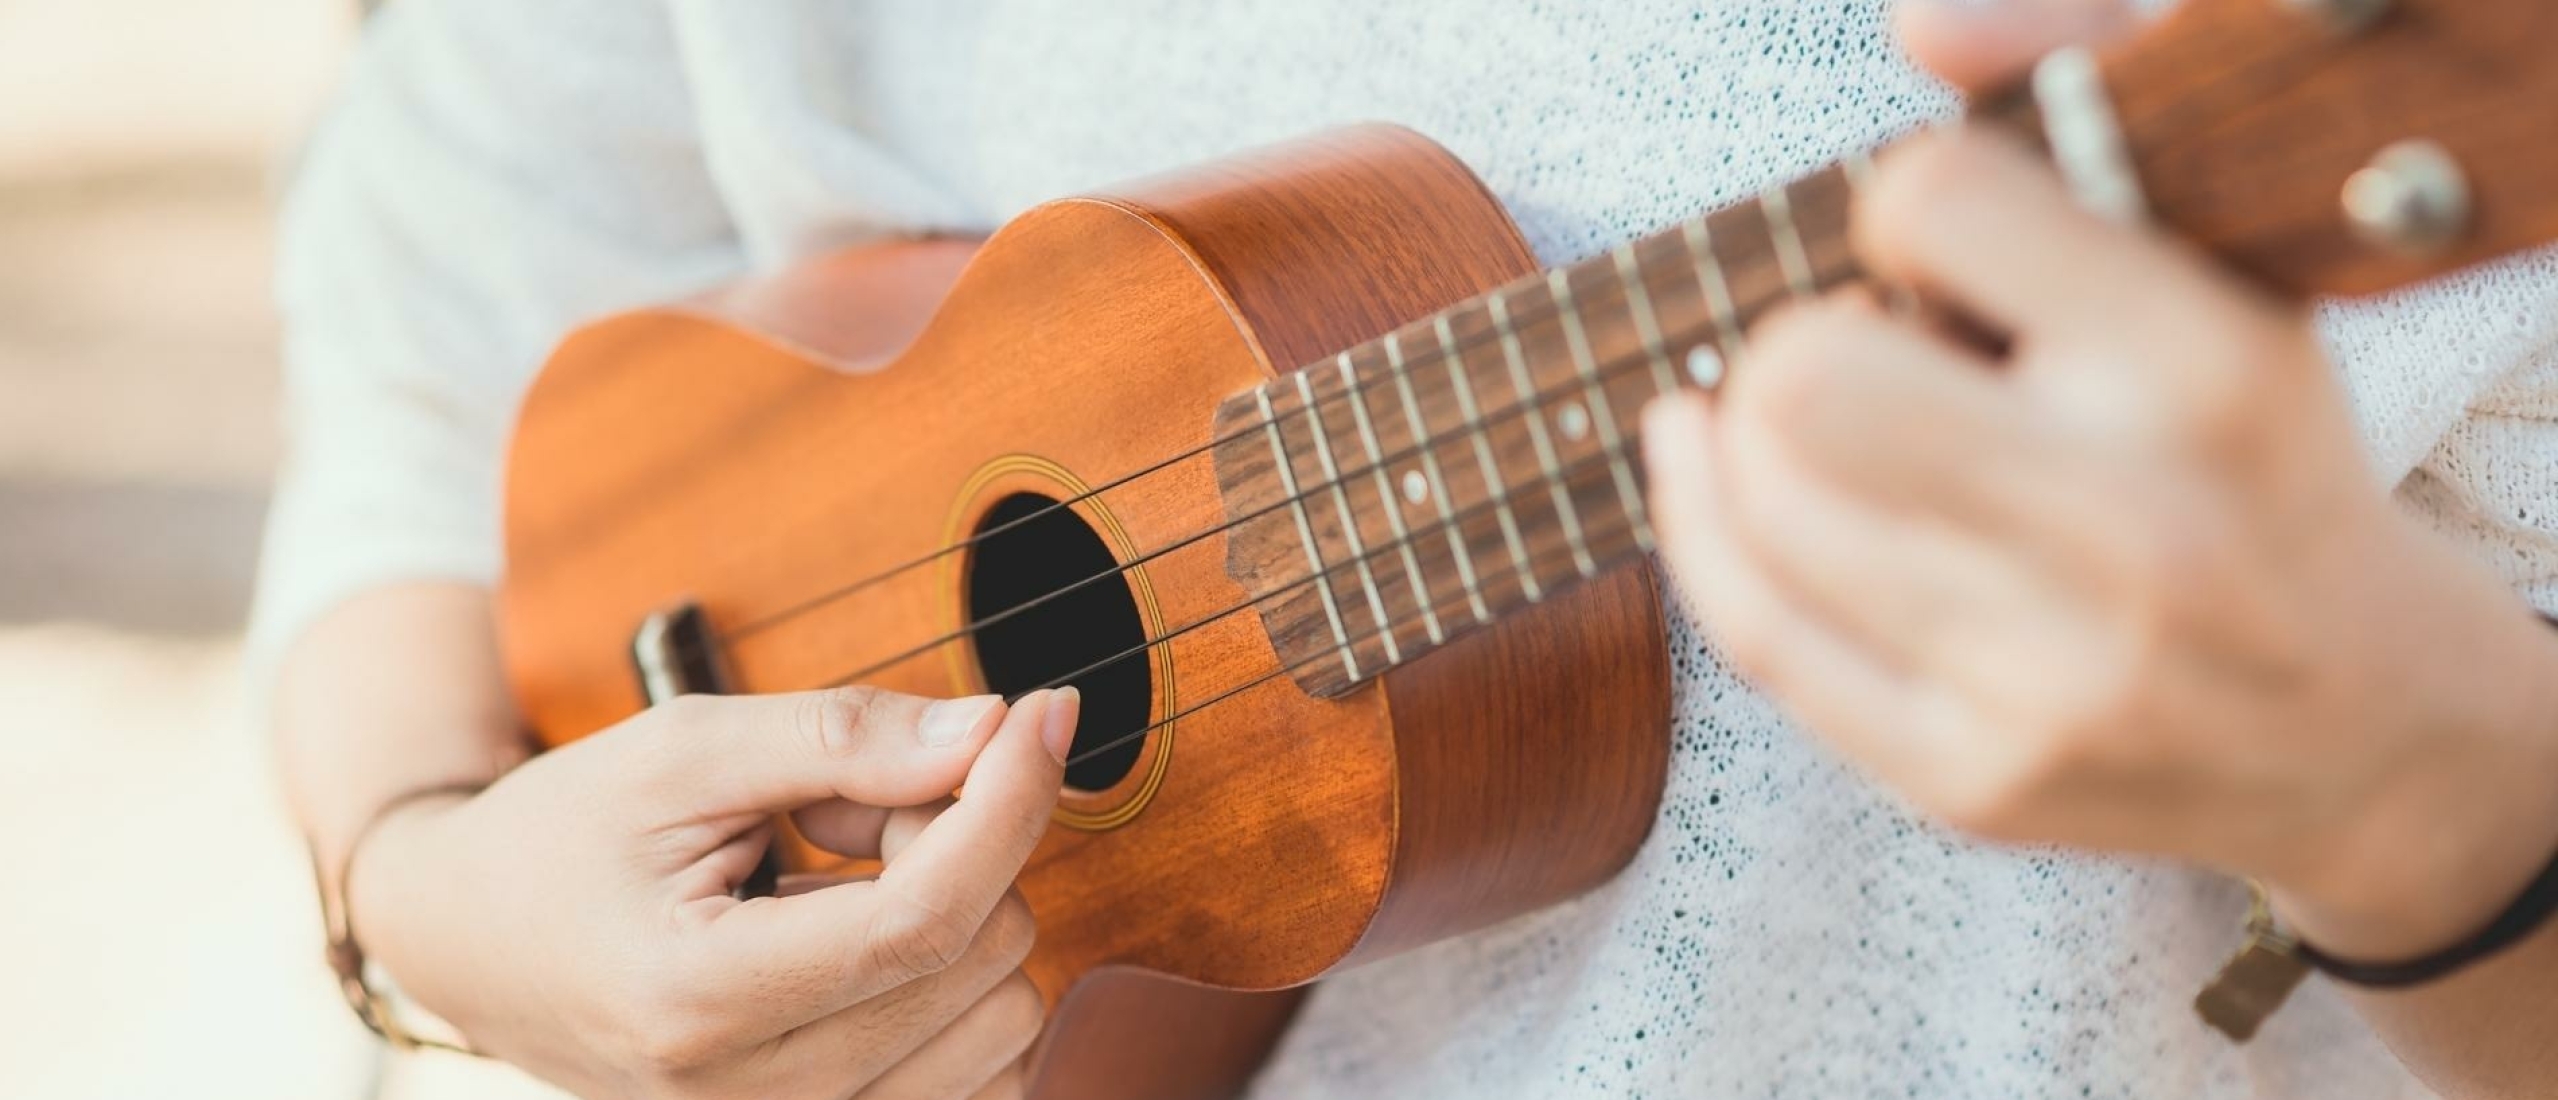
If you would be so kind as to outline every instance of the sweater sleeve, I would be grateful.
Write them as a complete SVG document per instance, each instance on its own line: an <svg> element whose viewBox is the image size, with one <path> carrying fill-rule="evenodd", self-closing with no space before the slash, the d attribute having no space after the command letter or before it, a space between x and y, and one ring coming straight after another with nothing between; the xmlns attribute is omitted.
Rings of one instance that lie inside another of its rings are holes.
<svg viewBox="0 0 2558 1100"><path fill-rule="evenodd" d="M516 401L550 347L573 325L600 313L686 293L738 274L740 250L722 199L701 160L698 128L663 10L638 0L411 0L388 6L369 29L333 106L310 139L284 202L277 287L285 328L285 459L271 509L250 633L250 670L262 679L282 649L325 609L366 588L405 579L493 580L499 563L499 470Z"/></svg>

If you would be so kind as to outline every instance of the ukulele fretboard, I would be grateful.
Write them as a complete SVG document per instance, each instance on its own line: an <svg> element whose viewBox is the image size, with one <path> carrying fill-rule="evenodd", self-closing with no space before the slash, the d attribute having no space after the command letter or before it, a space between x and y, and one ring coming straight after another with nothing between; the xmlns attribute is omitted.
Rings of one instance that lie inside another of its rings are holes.
<svg viewBox="0 0 2558 1100"><path fill-rule="evenodd" d="M1711 384L1738 362L1744 326L1773 305L1858 278L1847 239L1849 201L1869 165L1862 156L1712 215L1693 220L1591 259L1522 279L1229 400L1218 415L1216 467L1231 521L1229 570L1255 594L1280 657L1307 692L1329 696L1651 550L1653 540L1637 450L1641 409L1673 387Z"/></svg>

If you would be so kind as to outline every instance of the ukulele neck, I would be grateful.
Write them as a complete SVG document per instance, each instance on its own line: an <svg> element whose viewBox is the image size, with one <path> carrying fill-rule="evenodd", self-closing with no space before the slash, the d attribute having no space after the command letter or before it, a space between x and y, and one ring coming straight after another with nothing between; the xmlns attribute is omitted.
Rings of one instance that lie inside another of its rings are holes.
<svg viewBox="0 0 2558 1100"><path fill-rule="evenodd" d="M1640 409L1674 386L1712 384L1739 364L1742 330L1771 306L1859 279L1848 237L1849 207L1871 164L1862 156L1589 260L1517 281L1231 399L1219 409L1215 462L1230 520L1228 571L1253 592L1279 656L1304 690L1330 696L1651 549L1653 539L1636 454ZM2558 239L2558 147L2545 140L2549 103L2558 102L2558 7L2541 0L2395 0L2388 6L2217 1L2188 3L2101 54L2066 49L2045 60L2027 85L1975 105L1971 122L2040 140L2079 198L2098 214L2169 230L2267 291L2291 297L2375 294Z"/></svg>

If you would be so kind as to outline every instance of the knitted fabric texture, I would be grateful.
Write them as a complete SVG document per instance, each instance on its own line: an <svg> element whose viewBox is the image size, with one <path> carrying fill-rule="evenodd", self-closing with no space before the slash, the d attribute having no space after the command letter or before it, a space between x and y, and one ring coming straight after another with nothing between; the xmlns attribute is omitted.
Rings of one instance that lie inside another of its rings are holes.
<svg viewBox="0 0 2558 1100"><path fill-rule="evenodd" d="M307 154L288 207L283 276L295 446L276 506L257 628L258 652L270 654L320 610L364 587L413 576L495 577L498 468L515 395L568 325L888 233L987 229L1038 201L1334 125L1382 118L1432 135L1476 168L1550 263L1586 256L1951 112L1953 97L1897 58L1882 0L1438 0L1424 5L1342 0L944 0L930 5L808 0L412 0L387 7ZM2360 1100L2424 1095L2329 989L2313 981L2252 1045L2234 1048L2200 1026L2186 1003L2235 943L2245 897L2231 883L2169 867L1977 845L1922 822L1827 753L1743 684L1674 607L1675 763L1653 835L1621 878L1580 901L1326 982L1257 1086L1261 1097L2267 1097ZM2382 302L2327 309L2322 320L2361 415L2377 478L2546 607L2558 607L2558 264L2540 255Z"/></svg>

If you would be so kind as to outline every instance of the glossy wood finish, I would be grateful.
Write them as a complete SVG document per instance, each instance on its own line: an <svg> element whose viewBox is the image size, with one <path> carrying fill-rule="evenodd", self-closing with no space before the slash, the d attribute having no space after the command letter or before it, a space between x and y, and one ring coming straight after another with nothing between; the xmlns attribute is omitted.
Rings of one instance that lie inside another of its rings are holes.
<svg viewBox="0 0 2558 1100"><path fill-rule="evenodd" d="M1669 683L1657 589L1649 567L1637 562L1388 675L1400 788L1394 882L1357 957L1376 958L1561 900L1596 885L1620 867L1649 830L1666 774ZM1329 356L1536 270L1536 260L1495 200L1460 162L1409 132L1375 127L1245 158L1158 184L1159 198L1122 198L1189 243L1225 287L1270 364L1326 366ZM1328 276L1356 256L1356 275Z"/></svg>
<svg viewBox="0 0 2558 1100"><path fill-rule="evenodd" d="M1530 275L1227 401L1219 409L1217 472L1236 529L1228 541L1229 572L1270 593L1260 614L1291 674L1308 693L1331 696L1652 549L1637 450L1641 412L1656 396L1691 383L1684 361L1692 347L1720 345L1734 364L1745 324L1777 303L1861 278L1846 236L1857 171L1836 167L1570 266Z"/></svg>
<svg viewBox="0 0 2558 1100"><path fill-rule="evenodd" d="M641 616L678 598L698 601L715 629L737 635L725 657L739 691L799 690L886 661L864 679L899 690L948 695L981 687L963 645L890 661L902 648L960 625L955 557L788 616L811 596L929 552L972 526L1008 482L968 486L993 461L1027 453L1094 485L1207 443L1217 402L1288 367L1352 345L1532 267L1514 229L1472 176L1435 147L1402 131L1366 129L1036 209L981 246L917 242L864 250L697 303L605 320L567 341L526 399L508 475L508 568L499 599L508 671L529 721L552 744L598 730L640 708L626 645ZM1231 1091L1267 1048L1296 1002L1227 992L1297 987L1333 969L1522 912L1596 883L1624 862L1649 826L1666 761L1667 665L1651 578L1639 568L1612 575L1338 700L1311 699L1282 675L1154 735L1163 778L1133 818L1110 830L1053 828L1021 882L1043 926L1029 970L1057 1006L1041 1096L1195 1097ZM1120 535L1122 561L1224 522L1212 466L1202 459L1144 478L1077 510ZM1278 660L1254 615L1228 615L1165 645L1179 706L1276 671ZM1213 617L1252 595L1225 571L1222 539L1211 538L1142 567L1157 632ZM1144 768L1116 789L1070 798L1081 813L1127 806Z"/></svg>
<svg viewBox="0 0 2558 1100"><path fill-rule="evenodd" d="M2189 0L2147 32L2115 47L2103 57L2105 74L2148 202L2160 222L2262 281L2290 293L2366 294L2386 290L2558 238L2558 141L2552 140L2558 93L2558 9L2546 0L2392 0L2374 24L2340 35L2309 13L2317 5L2258 0ZM2408 138L2437 141L2457 157L2475 192L2477 222L2459 241L2441 252L2407 256L2358 238L2343 215L2340 197L2348 178L2388 145Z"/></svg>

